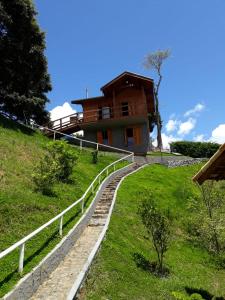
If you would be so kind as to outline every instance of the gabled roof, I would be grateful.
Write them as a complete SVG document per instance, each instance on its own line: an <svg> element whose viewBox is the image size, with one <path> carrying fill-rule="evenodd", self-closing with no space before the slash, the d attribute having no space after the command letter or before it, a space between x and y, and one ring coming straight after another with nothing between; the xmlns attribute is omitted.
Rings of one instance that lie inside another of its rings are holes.
<svg viewBox="0 0 225 300"><path fill-rule="evenodd" d="M201 185L205 180L225 180L225 144L223 144L219 149L210 159L200 170L193 178L193 181L197 182Z"/></svg>
<svg viewBox="0 0 225 300"><path fill-rule="evenodd" d="M101 92L102 91L104 92L105 90L113 85L122 79L128 78L132 78L143 81L143 82L150 83L152 84L153 82L154 81L150 78L134 73L126 71L124 72L106 84L101 88Z"/></svg>

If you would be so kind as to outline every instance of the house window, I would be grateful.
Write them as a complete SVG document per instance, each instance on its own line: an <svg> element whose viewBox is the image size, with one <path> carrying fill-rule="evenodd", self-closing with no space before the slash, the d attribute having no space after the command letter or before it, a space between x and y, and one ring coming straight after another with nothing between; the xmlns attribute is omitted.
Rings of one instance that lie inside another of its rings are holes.
<svg viewBox="0 0 225 300"><path fill-rule="evenodd" d="M107 106L103 107L99 107L98 114L98 118L99 120L104 119L109 119L111 116L111 108Z"/></svg>
<svg viewBox="0 0 225 300"><path fill-rule="evenodd" d="M122 116L128 116L129 114L129 107L128 102L122 102Z"/></svg>
<svg viewBox="0 0 225 300"><path fill-rule="evenodd" d="M134 133L133 128L126 128L126 143L128 147L131 146L135 145L134 144Z"/></svg>

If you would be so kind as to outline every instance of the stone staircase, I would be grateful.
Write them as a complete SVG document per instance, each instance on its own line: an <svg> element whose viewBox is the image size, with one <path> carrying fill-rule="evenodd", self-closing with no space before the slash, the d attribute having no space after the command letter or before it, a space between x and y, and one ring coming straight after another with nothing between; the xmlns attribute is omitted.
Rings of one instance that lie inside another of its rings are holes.
<svg viewBox="0 0 225 300"><path fill-rule="evenodd" d="M116 188L123 177L139 168L145 163L135 163L129 167L111 180L101 192L101 196L96 206L93 214L88 224L75 244L65 258L51 274L47 280L41 285L31 299L34 300L60 300L73 299L67 295L71 294L71 289L81 273L89 258L90 254L95 246L103 230L109 216Z"/></svg>

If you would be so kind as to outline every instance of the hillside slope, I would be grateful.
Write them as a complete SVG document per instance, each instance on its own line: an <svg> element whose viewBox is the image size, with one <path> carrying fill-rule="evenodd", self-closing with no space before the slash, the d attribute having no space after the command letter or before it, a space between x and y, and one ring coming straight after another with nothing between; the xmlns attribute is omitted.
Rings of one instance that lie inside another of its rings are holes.
<svg viewBox="0 0 225 300"><path fill-rule="evenodd" d="M91 270L86 283L79 299L90 299L94 300L103 299L121 299L173 300L172 292L179 292L187 295L186 291L193 293L199 291L207 300L212 298L213 294L217 300L225 299L225 270L220 268L201 244L193 243L187 233L186 229L189 224L190 217L189 202L192 195L199 192L197 188L192 182L191 178L201 166L196 165L171 169L158 165L152 165L141 170L125 179L119 190L114 210L107 235L102 245L101 249ZM173 217L172 238L166 257L166 263L170 271L169 276L161 279L148 271L149 262L156 261L156 255L147 233L137 213L142 197L141 191L146 189L152 192L159 205L165 209L169 209ZM185 296L176 299L186 299Z"/></svg>
<svg viewBox="0 0 225 300"><path fill-rule="evenodd" d="M51 197L43 195L35 191L32 179L32 174L35 166L38 162L45 151L44 147L49 140L40 133L28 129L0 116L0 252L8 247L46 222L67 207L81 196L94 178L104 167L119 157L113 155L100 155L98 164L92 164L91 150L84 150L81 152L76 148L73 149L79 154L79 159L73 173L74 182L70 184L63 183L56 184L54 188L55 195ZM25 251L25 264L24 273L27 273L32 267L36 265L59 240L58 232L57 228L58 224L54 224L27 243ZM0 297L5 294L20 277L16 271L18 267L18 249L11 254L0 261ZM64 235L72 227L80 216L80 206L73 209L64 219Z"/></svg>

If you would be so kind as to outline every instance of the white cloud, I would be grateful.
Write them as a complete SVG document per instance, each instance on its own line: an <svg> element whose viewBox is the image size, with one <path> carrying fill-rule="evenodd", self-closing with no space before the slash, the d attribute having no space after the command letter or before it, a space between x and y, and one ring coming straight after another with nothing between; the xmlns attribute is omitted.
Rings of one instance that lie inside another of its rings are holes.
<svg viewBox="0 0 225 300"><path fill-rule="evenodd" d="M53 121L63 117L67 116L71 114L76 113L76 109L75 111L68 102L65 102L62 106L58 106L51 110L50 113L50 117L52 121L53 119Z"/></svg>
<svg viewBox="0 0 225 300"><path fill-rule="evenodd" d="M170 147L169 143L179 140L180 139L172 135L167 135L164 133L162 133L162 139L163 145L163 149L170 149ZM153 144L156 148L157 144L157 139L155 139L153 143Z"/></svg>
<svg viewBox="0 0 225 300"><path fill-rule="evenodd" d="M222 144L225 143L225 124L221 124L213 130L211 136L210 141L220 143L218 144Z"/></svg>
<svg viewBox="0 0 225 300"><path fill-rule="evenodd" d="M206 139L203 138L205 137L204 134L198 134L200 135L196 135L193 139L194 141L198 142L202 142Z"/></svg>
<svg viewBox="0 0 225 300"><path fill-rule="evenodd" d="M178 125L178 121L176 120L170 119L167 123L165 127L166 127L167 132L171 132L176 130Z"/></svg>
<svg viewBox="0 0 225 300"><path fill-rule="evenodd" d="M196 120L192 118L190 118L185 122L180 123L178 133L180 135L186 135L190 133L194 128L196 124Z"/></svg>
<svg viewBox="0 0 225 300"><path fill-rule="evenodd" d="M204 105L200 103L196 104L194 108L189 110L185 112L184 116L187 117L192 116L190 115L194 115L199 112L200 112L205 109L205 105Z"/></svg>

